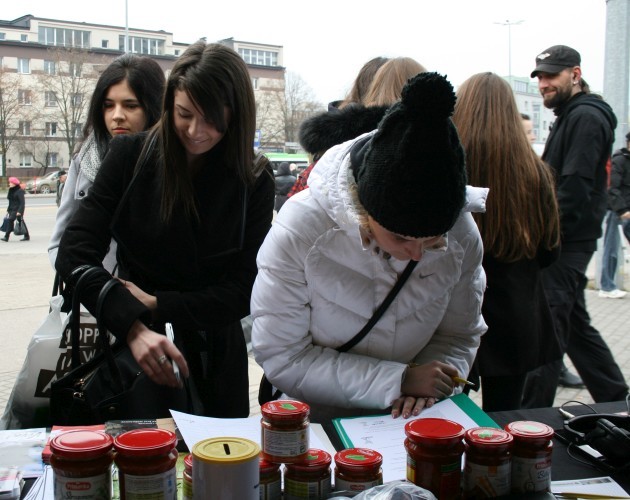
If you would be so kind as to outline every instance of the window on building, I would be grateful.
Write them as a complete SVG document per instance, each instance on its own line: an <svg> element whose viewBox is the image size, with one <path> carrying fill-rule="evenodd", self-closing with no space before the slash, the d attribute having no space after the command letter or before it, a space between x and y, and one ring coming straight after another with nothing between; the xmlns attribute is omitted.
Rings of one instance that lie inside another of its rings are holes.
<svg viewBox="0 0 630 500"><path fill-rule="evenodd" d="M57 122L46 122L45 127L45 133L47 137L56 137L57 135Z"/></svg>
<svg viewBox="0 0 630 500"><path fill-rule="evenodd" d="M20 105L31 105L32 101L31 96L32 98L31 90L23 89L19 89L18 92L18 101Z"/></svg>
<svg viewBox="0 0 630 500"><path fill-rule="evenodd" d="M58 165L58 153L54 152L48 152L46 156L46 163L48 167L57 167Z"/></svg>
<svg viewBox="0 0 630 500"><path fill-rule="evenodd" d="M28 35L26 34L21 34L20 37L20 41L23 42L27 42L28 40Z"/></svg>
<svg viewBox="0 0 630 500"><path fill-rule="evenodd" d="M164 40L130 36L128 40L129 45L128 52L136 54L161 55L165 53L164 49L165 45ZM119 50L125 51L125 35L119 35Z"/></svg>
<svg viewBox="0 0 630 500"><path fill-rule="evenodd" d="M53 107L57 105L57 100L56 93L53 91L45 91L45 106L48 107Z"/></svg>
<svg viewBox="0 0 630 500"><path fill-rule="evenodd" d="M38 36L38 42L45 45L61 46L66 47L90 48L90 31L48 27L40 26Z"/></svg>
<svg viewBox="0 0 630 500"><path fill-rule="evenodd" d="M253 77L252 80L252 85L254 90L258 90L258 85L259 79L257 77Z"/></svg>
<svg viewBox="0 0 630 500"><path fill-rule="evenodd" d="M516 92L518 92L527 93L528 89L528 83L523 81L514 81L514 88Z"/></svg>
<svg viewBox="0 0 630 500"><path fill-rule="evenodd" d="M0 32L0 40L5 40L6 38L6 34L4 32Z"/></svg>
<svg viewBox="0 0 630 500"><path fill-rule="evenodd" d="M71 103L72 107L80 107L82 102L82 94L78 93L76 93L71 96Z"/></svg>
<svg viewBox="0 0 630 500"><path fill-rule="evenodd" d="M68 64L68 69L70 76L76 77L80 77L81 76L82 68L82 63L76 63L72 62Z"/></svg>
<svg viewBox="0 0 630 500"><path fill-rule="evenodd" d="M108 48L108 42L110 41L106 40L102 40L101 47L102 48Z"/></svg>
<svg viewBox="0 0 630 500"><path fill-rule="evenodd" d="M19 135L26 136L30 136L31 134L31 122L29 121L19 121Z"/></svg>
<svg viewBox="0 0 630 500"><path fill-rule="evenodd" d="M72 125L72 130L71 128L74 137L81 137L82 135L82 131L83 127L82 123L78 122L73 122Z"/></svg>
<svg viewBox="0 0 630 500"><path fill-rule="evenodd" d="M174 55L177 56L181 55L180 54L180 50L179 49L175 49L174 51Z"/></svg>
<svg viewBox="0 0 630 500"><path fill-rule="evenodd" d="M32 154L27 152L22 152L20 153L19 162L19 166L22 167L31 167L32 165Z"/></svg>
<svg viewBox="0 0 630 500"><path fill-rule="evenodd" d="M278 66L278 52L274 51L269 51L243 48L239 48L239 53L244 60L247 64L269 66Z"/></svg>
<svg viewBox="0 0 630 500"><path fill-rule="evenodd" d="M18 73L25 74L30 74L30 59L24 58L18 58L18 63L17 67Z"/></svg>
<svg viewBox="0 0 630 500"><path fill-rule="evenodd" d="M44 72L49 75L55 75L56 73L56 62L51 60L44 60Z"/></svg>

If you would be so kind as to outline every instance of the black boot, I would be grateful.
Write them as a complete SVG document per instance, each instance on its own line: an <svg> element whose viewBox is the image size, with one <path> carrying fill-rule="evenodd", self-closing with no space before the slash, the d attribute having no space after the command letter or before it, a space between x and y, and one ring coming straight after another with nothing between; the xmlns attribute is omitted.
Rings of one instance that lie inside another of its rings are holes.
<svg viewBox="0 0 630 500"><path fill-rule="evenodd" d="M579 376L570 372L567 367L563 365L560 374L559 385L564 387L571 388L584 388L585 384Z"/></svg>
<svg viewBox="0 0 630 500"><path fill-rule="evenodd" d="M30 236L29 235L25 235L20 241L28 241L30 240Z"/></svg>
<svg viewBox="0 0 630 500"><path fill-rule="evenodd" d="M8 234L6 235L2 238L0 238L0 240L5 241L3 242L8 242L9 240L9 236Z"/></svg>

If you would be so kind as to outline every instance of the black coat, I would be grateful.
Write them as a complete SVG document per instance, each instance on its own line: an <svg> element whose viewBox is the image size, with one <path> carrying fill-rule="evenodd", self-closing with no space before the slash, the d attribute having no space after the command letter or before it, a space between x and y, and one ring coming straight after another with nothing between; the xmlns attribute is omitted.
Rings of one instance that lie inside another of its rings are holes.
<svg viewBox="0 0 630 500"><path fill-rule="evenodd" d="M13 186L8 190L7 195L8 202L7 211L9 215L9 219L13 221L16 219L18 213L24 216L25 204L25 197L24 190L19 186Z"/></svg>
<svg viewBox="0 0 630 500"><path fill-rule="evenodd" d="M513 263L501 262L488 254L484 254L483 267L486 273L487 283L482 309L482 313L489 329L482 337L476 360L479 373L482 377L521 375L553 360L559 359L562 355L554 329L553 321L542 283L541 270L557 259L558 249L552 251L540 251L537 259L523 259Z"/></svg>
<svg viewBox="0 0 630 500"><path fill-rule="evenodd" d="M297 178L291 174L289 165L284 162L282 162L279 167L275 177L275 210L278 212L287 199L287 195L293 186Z"/></svg>
<svg viewBox="0 0 630 500"><path fill-rule="evenodd" d="M218 144L208 155L207 163L193 179L199 221L186 217L180 207L176 207L174 219L167 225L160 218L160 176L156 172L159 166L151 156L131 186L132 176L145 134L112 139L110 147L88 196L84 199L61 239L56 267L66 282L74 269L83 264L101 266L112 236L118 244L119 275L157 297L158 308L153 314L123 287L115 287L106 302L103 317L105 325L120 339L124 339L134 321L139 319L161 332L166 321L172 323L176 335L184 338L185 353L197 385L202 387L206 415L218 417L243 417L249 414L246 346L239 320L248 315L251 291L257 272L256 255L271 224L274 196L274 182L270 168L259 176L254 186L247 191L234 170L221 163ZM81 300L89 310L94 311L97 294L106 278L98 276L86 291Z"/></svg>
<svg viewBox="0 0 630 500"><path fill-rule="evenodd" d="M608 194L608 198L609 208L621 216L625 212L630 211L630 150L623 148L614 153L612 159L612 165L610 183Z"/></svg>

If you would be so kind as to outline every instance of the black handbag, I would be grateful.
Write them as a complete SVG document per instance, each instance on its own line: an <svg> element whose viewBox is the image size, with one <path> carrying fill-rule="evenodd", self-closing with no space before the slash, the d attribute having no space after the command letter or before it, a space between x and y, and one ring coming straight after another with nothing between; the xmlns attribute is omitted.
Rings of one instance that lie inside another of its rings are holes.
<svg viewBox="0 0 630 500"><path fill-rule="evenodd" d="M2 223L0 227L0 231L2 232L6 232L9 228L9 221L10 219L8 214L5 214L7 215L3 218Z"/></svg>
<svg viewBox="0 0 630 500"><path fill-rule="evenodd" d="M102 333L99 338L101 352L85 363L80 364L79 347L79 296L89 276L93 276L97 272L103 272L103 268L90 268L84 272L77 282L72 297L72 310L69 325L72 343L72 370L60 379L52 383L50 403L52 421L53 425L87 425L104 423L109 420L152 419L170 417L170 409L191 413L199 413L199 403L194 390L189 384L189 380L184 380L184 388L173 388L155 383L143 372L126 344L119 342L110 347L109 335ZM108 293L114 286L122 286L118 280L111 278L103 287L98 298L95 314L100 332L106 332L101 321L101 309Z"/></svg>
<svg viewBox="0 0 630 500"><path fill-rule="evenodd" d="M24 236L26 233L26 227L24 222L22 218L18 218L15 222L13 231L16 236Z"/></svg>
<svg viewBox="0 0 630 500"><path fill-rule="evenodd" d="M361 341L370 331L390 305L418 263L417 261L409 261L406 267L394 286L370 319L362 329L352 338L348 342L335 349L339 352L345 352L349 350ZM283 392L274 387L263 373L259 387L258 401L261 406L267 402L277 400Z"/></svg>

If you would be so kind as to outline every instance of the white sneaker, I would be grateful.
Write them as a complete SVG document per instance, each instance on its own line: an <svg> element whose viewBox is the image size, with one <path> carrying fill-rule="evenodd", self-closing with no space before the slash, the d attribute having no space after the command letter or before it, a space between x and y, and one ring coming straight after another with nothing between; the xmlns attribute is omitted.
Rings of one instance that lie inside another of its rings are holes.
<svg viewBox="0 0 630 500"><path fill-rule="evenodd" d="M602 298L609 298L618 299L622 298L626 296L627 292L617 289L613 289L615 290L608 291L600 290L599 293L599 297Z"/></svg>

